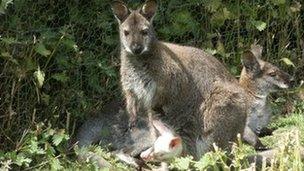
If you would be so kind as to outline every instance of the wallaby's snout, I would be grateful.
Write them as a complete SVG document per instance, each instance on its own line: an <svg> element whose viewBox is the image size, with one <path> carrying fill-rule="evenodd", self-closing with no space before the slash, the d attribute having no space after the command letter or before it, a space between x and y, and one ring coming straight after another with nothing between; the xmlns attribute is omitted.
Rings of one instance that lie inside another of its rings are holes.
<svg viewBox="0 0 304 171"><path fill-rule="evenodd" d="M142 53L144 48L143 47L142 45L137 43L133 43L131 46L131 50L133 53L133 54L137 55Z"/></svg>
<svg viewBox="0 0 304 171"><path fill-rule="evenodd" d="M281 74L280 78L281 78L284 85L286 85L286 88L288 88L292 87L294 83L293 80L292 76L287 73L283 71L281 71L280 76Z"/></svg>

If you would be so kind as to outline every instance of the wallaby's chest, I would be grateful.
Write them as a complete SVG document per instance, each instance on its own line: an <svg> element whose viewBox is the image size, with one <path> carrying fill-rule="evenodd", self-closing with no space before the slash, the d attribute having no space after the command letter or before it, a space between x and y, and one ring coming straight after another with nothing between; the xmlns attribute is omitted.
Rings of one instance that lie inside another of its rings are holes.
<svg viewBox="0 0 304 171"><path fill-rule="evenodd" d="M148 67L142 64L131 64L129 63L125 65L127 66L122 66L121 71L121 78L123 89L127 90L132 92L141 103L146 107L150 107L154 104L152 104L153 101L156 97L157 87L157 83L155 79L151 74ZM128 68L123 68L126 67Z"/></svg>
<svg viewBox="0 0 304 171"><path fill-rule="evenodd" d="M259 100L258 100L253 103L252 104L249 111L248 120L249 127L256 132L256 131L260 131L260 130L268 125L270 119L271 113L271 111L266 101L266 99L261 99Z"/></svg>

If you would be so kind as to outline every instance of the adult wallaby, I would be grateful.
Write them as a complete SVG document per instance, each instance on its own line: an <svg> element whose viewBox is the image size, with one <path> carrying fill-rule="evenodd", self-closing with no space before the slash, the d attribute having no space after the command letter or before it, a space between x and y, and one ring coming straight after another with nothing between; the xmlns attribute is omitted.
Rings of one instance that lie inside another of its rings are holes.
<svg viewBox="0 0 304 171"><path fill-rule="evenodd" d="M258 140L258 135L264 134L271 134L271 132L266 128L270 120L271 114L271 109L269 105L267 100L269 93L270 93L279 89L284 89L290 86L291 77L286 73L277 67L267 62L260 59L262 55L262 47L258 45L253 44L250 51L246 51L243 55L242 62L243 66L244 66L239 80L240 84L250 96L249 107L249 112L246 126L243 137L245 141L252 145L257 149L262 149L266 147Z"/></svg>
<svg viewBox="0 0 304 171"><path fill-rule="evenodd" d="M120 1L114 1L112 4L112 10L119 23L119 29L121 49L120 57L121 61L120 75L123 92L126 99L126 108L130 116L130 127L135 126L138 110L143 109L150 119L157 114L167 119L165 121L177 128L188 149L192 154L198 158L206 152L212 149L212 144L215 143L222 148L231 147L229 142L235 140L237 133L242 133L244 129L246 120L246 96L234 77L230 74L224 65L219 62L216 58L197 48L179 45L158 41L152 25L152 21L157 9L157 4L155 0L147 0L142 6L136 10L131 10L127 8L126 4ZM203 140L200 146L196 147L196 142L201 139Z"/></svg>
<svg viewBox="0 0 304 171"><path fill-rule="evenodd" d="M132 132L128 129L128 115L122 109L122 103L117 101L112 101L111 103L107 104L99 115L88 119L79 129L75 140L80 148L89 146L90 145L98 143L103 147L107 147L121 160L135 167L140 167L144 162L138 157L142 157L146 161L148 157L150 160L164 162L172 158L180 155L182 151L182 142L180 137L176 135L172 129L159 120L153 120L153 125L159 134L158 134L156 139L151 135L151 131L148 125L148 121L144 118L140 118ZM89 158L92 162L96 162L100 168L107 167L111 167L111 165L102 157L92 152L86 152L84 153L80 153L78 157L80 161L85 161Z"/></svg>

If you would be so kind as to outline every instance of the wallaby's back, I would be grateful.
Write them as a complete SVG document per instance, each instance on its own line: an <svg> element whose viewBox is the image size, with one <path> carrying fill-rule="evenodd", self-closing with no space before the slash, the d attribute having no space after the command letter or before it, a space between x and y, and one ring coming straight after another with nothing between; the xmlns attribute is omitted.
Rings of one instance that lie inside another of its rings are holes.
<svg viewBox="0 0 304 171"><path fill-rule="evenodd" d="M123 113L121 106L122 108L122 104L119 100L115 100L106 105L100 113L87 119L79 129L76 138L77 143L78 141L78 146L81 147L90 145L94 143L97 143L102 140L103 142L108 143L113 142L114 136L119 134L122 135L123 129L124 128L126 128L126 124L118 123L122 120L118 119L121 118L123 121L127 116ZM113 134L110 133L115 133Z"/></svg>
<svg viewBox="0 0 304 171"><path fill-rule="evenodd" d="M152 146L154 139L151 135L147 120L140 119L136 126L136 129L130 132L128 128L128 116L122 108L123 107L122 102L118 101L112 101L111 103L107 104L102 112L97 116L89 118L79 129L78 133L76 137L76 142L77 140L79 146L82 147L97 143L104 147L108 146L112 150L123 150L127 153L133 156L139 155L139 153L148 148Z"/></svg>

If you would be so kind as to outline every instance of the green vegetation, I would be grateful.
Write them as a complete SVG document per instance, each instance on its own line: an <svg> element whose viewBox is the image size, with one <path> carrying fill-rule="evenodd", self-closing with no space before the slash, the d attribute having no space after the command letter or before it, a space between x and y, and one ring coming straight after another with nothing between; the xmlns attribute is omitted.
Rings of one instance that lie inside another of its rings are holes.
<svg viewBox="0 0 304 171"><path fill-rule="evenodd" d="M96 170L95 164L80 164L75 161L75 155L67 149L67 143L87 115L98 113L105 103L115 97L120 97L118 76L119 60L118 56L119 48L119 41L116 21L109 7L110 0L47 1L43 0L36 1L32 0L1 0L0 6L0 169L25 170ZM177 43L189 45L204 49L225 63L232 73L237 76L241 70L240 59L242 52L256 40L264 47L263 55L265 59L294 74L296 83L304 79L304 28L304 3L299 0L240 1L208 0L203 1L193 0L162 0L155 21L155 26L159 39ZM263 138L264 143L279 149L276 159L268 170L302 170L303 166L299 159L298 148L300 143L304 142L304 103L295 97L301 89L295 89L287 93L283 92L274 97L274 103L275 119L270 127L278 129L273 136ZM208 167L226 170L230 167L223 163L228 158L224 151L217 150L206 155L198 162L193 161L189 157L176 159L170 167L180 170L189 168L201 170ZM250 148L240 142L232 153L232 165L240 170L250 166L244 161L244 155L255 152ZM121 170L131 169L120 163L99 147L93 147L89 150L96 150ZM284 104L290 101L294 109L285 116L281 115ZM138 6L141 1L132 0L128 3Z"/></svg>

